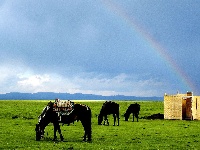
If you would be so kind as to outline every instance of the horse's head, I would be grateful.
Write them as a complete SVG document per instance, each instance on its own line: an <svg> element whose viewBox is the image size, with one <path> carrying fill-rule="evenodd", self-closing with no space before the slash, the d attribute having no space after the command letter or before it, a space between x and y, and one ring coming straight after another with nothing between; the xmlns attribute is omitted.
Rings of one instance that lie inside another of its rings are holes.
<svg viewBox="0 0 200 150"><path fill-rule="evenodd" d="M102 125L103 117L103 116L99 114L98 117L98 125Z"/></svg>
<svg viewBox="0 0 200 150"><path fill-rule="evenodd" d="M36 129L35 127L36 135L36 141L39 141L44 135L44 129L41 128L40 124L36 124Z"/></svg>
<svg viewBox="0 0 200 150"><path fill-rule="evenodd" d="M128 121L129 115L130 114L126 113L124 114L125 120L126 121Z"/></svg>
<svg viewBox="0 0 200 150"><path fill-rule="evenodd" d="M38 118L38 124L36 124L36 129L35 127L36 135L36 140L39 141L44 135L44 130L47 125L51 122L51 117L54 117L52 116L53 108L53 104L54 103L50 102L48 104L43 110L41 114Z"/></svg>

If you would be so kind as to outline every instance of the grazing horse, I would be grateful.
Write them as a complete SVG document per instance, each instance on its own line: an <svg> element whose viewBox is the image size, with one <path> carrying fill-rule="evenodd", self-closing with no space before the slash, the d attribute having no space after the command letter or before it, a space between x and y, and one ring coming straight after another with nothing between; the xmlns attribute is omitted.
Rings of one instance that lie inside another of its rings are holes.
<svg viewBox="0 0 200 150"><path fill-rule="evenodd" d="M67 115L61 116L61 119L58 118L60 118L57 112L55 110L54 112L54 107L55 103L51 102L49 102L47 106L44 109L41 115L40 115L38 124L36 124L36 129L35 127L36 135L36 140L38 141L44 136L44 132L45 128L49 123L53 123L54 129L54 136L53 140L56 140L57 138L56 134L57 130L59 132L61 141L64 139L62 134L61 131L59 123L68 124L69 124L75 121L76 120L80 120L84 129L85 133L84 131L83 141L86 141L86 137L87 137L87 141L91 141L91 136L92 132L91 125L91 110L88 106L79 104L74 104L73 109Z"/></svg>
<svg viewBox="0 0 200 150"><path fill-rule="evenodd" d="M124 113L125 121L128 121L128 119L131 113L133 114L133 122L134 120L134 115L137 119L137 123L138 121L138 117L140 109L140 105L136 103L134 104L130 104L130 105L126 111L125 115Z"/></svg>
<svg viewBox="0 0 200 150"><path fill-rule="evenodd" d="M114 123L113 126L115 126L116 119L117 117L118 123L117 125L119 126L119 104L115 103L116 102L106 101L103 105L100 111L100 114L98 116L98 125L102 125L101 124L103 120L104 117L104 124L103 124L104 126L106 121L108 126L109 124L108 120L107 115L113 114L114 119Z"/></svg>

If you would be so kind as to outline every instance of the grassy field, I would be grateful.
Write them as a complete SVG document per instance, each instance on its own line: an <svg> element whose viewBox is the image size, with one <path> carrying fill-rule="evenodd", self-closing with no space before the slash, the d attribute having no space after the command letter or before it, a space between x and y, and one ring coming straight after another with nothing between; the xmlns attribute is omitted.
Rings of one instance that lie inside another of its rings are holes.
<svg viewBox="0 0 200 150"><path fill-rule="evenodd" d="M46 129L45 138L40 141L35 141L35 125L38 121L37 118L48 101L25 101L9 100L5 101L1 100L0 103L0 149L18 149L22 150L27 149L45 149L43 150L52 149L76 149L74 150L83 149L91 149L95 150L100 149L150 149L200 149L200 121L165 120L155 120L139 119L139 122L131 122L132 118L127 122L124 121L123 115L128 106L135 101L117 101L120 105L120 126L112 126L113 122L112 116L109 116L110 126L101 126L97 125L97 116L104 101L94 102L86 102L88 101L81 102L79 101L75 103L82 103L88 105L92 110L92 136L93 140L92 143L82 142L83 130L81 123L77 122L69 126L61 126L62 133L65 138L63 142L58 141L54 142L52 141L53 135L53 126L50 124ZM163 102L137 101L141 105L140 118L158 113L163 113Z"/></svg>

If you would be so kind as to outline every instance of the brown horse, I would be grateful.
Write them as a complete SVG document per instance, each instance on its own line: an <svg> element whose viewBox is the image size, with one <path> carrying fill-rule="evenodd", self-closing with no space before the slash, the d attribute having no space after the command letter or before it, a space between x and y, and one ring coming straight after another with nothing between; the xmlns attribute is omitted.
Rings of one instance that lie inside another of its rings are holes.
<svg viewBox="0 0 200 150"><path fill-rule="evenodd" d="M92 132L91 125L91 110L88 106L79 104L74 104L73 109L67 115L61 116L61 120L60 120L57 112L55 110L54 112L54 107L55 103L49 102L47 106L44 109L42 114L40 115L38 124L36 124L36 129L35 127L36 135L36 140L38 140L38 141L44 136L44 132L45 128L49 123L53 123L54 129L54 136L53 140L56 140L57 138L56 134L57 130L59 132L61 141L64 139L62 134L61 131L59 123L68 124L69 124L75 121L76 120L80 120L84 129L85 133L84 131L83 141L86 141L86 137L87 137L87 141L91 141L91 136Z"/></svg>
<svg viewBox="0 0 200 150"><path fill-rule="evenodd" d="M115 103L116 102L106 101L103 105L100 111L100 114L98 116L98 125L101 125L104 117L104 126L106 123L106 121L108 126L109 124L108 120L107 115L113 114L114 120L114 124L113 124L115 127L116 119L117 117L118 124L117 124L119 127L119 104Z"/></svg>
<svg viewBox="0 0 200 150"><path fill-rule="evenodd" d="M137 119L137 123L138 122L138 118L140 117L138 117L140 109L140 105L136 103L134 104L130 104L130 105L127 109L124 115L125 119L125 121L128 121L128 119L131 113L133 114L133 122L134 120L134 115Z"/></svg>

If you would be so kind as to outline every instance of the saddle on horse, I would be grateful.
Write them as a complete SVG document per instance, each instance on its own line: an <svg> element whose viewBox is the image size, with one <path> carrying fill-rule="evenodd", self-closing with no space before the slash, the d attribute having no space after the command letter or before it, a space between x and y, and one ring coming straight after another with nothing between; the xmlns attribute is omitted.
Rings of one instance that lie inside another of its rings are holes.
<svg viewBox="0 0 200 150"><path fill-rule="evenodd" d="M73 102L69 100L65 101L67 100L63 100L55 99L55 101L53 107L53 111L56 111L57 112L59 117L59 121L63 122L62 121L63 116L62 118L62 116L69 115L74 109L74 102Z"/></svg>

